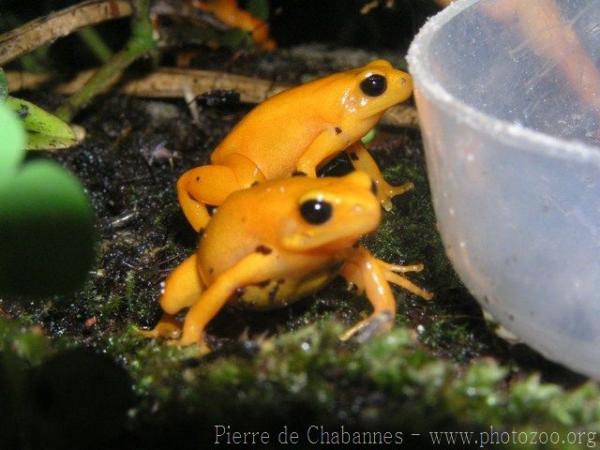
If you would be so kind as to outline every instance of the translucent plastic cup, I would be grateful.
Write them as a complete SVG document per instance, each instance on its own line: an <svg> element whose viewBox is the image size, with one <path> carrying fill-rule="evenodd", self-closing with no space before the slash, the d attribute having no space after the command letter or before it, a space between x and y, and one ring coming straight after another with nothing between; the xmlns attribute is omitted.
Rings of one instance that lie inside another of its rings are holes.
<svg viewBox="0 0 600 450"><path fill-rule="evenodd" d="M439 227L449 258L469 290L500 323L547 357L600 380L600 75L593 61L600 61L600 0L465 0L455 3L429 21L418 34L409 51L409 68L414 78L416 99L425 144L428 172Z"/></svg>

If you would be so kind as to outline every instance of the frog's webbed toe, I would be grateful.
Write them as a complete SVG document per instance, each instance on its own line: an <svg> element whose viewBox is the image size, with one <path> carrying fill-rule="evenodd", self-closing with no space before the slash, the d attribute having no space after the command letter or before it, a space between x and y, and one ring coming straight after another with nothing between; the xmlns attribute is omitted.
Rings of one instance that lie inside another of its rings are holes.
<svg viewBox="0 0 600 450"><path fill-rule="evenodd" d="M160 320L153 329L149 330L136 329L137 333L142 336L148 338L157 338L174 339L178 338L181 334L181 327L180 323L176 320L174 316L168 314L164 314Z"/></svg>
<svg viewBox="0 0 600 450"><path fill-rule="evenodd" d="M424 267L422 264L418 264L403 266L390 264L380 260L376 260L384 272L387 281L400 287L426 300L430 300L434 298L434 294L418 286L404 276L399 275L399 273L414 272L418 272L422 271Z"/></svg>
<svg viewBox="0 0 600 450"><path fill-rule="evenodd" d="M380 170L375 161L366 148L362 143L358 142L348 148L346 151L355 169L366 172L372 179L375 187L374 192L381 204L383 208L387 211L391 210L393 206L391 200L395 196L403 194L415 188L413 182L407 182L397 186L389 184L384 178Z"/></svg>
<svg viewBox="0 0 600 450"><path fill-rule="evenodd" d="M397 186L395 186L388 184L382 176L378 181L376 178L375 182L378 187L378 191L377 196L382 206L386 211L390 211L393 206L391 199L398 195L401 195L415 188L413 182L407 182Z"/></svg>
<svg viewBox="0 0 600 450"><path fill-rule="evenodd" d="M194 355L200 357L208 354L212 352L212 350L204 340L205 339L195 340L191 340L183 338L168 341L166 345L177 347L184 347L195 346Z"/></svg>
<svg viewBox="0 0 600 450"><path fill-rule="evenodd" d="M340 336L341 341L345 341L352 338L359 343L363 343L371 339L372 337L383 334L391 330L394 322L394 317L388 310L380 313L375 313L363 320L359 322Z"/></svg>

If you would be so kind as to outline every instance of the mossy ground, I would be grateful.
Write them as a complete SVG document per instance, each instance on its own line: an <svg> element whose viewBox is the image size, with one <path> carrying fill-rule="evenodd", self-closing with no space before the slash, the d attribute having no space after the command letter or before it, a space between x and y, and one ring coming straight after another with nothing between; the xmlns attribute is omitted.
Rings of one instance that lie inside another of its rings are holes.
<svg viewBox="0 0 600 450"><path fill-rule="evenodd" d="M382 130L371 148L390 182L414 181L415 190L395 200L376 234L367 237L364 242L379 258L400 263L425 262L426 270L409 278L436 293L435 301L426 302L396 288L398 314L394 331L364 344L339 342L338 334L370 310L367 301L346 290L341 280L292 307L268 313L228 310L221 313L207 329L214 353L199 359L194 348L179 349L137 336L134 327L151 325L159 318L159 285L172 268L194 250L196 237L180 213L173 190L177 176L187 168L206 162L210 151L247 109L243 104L203 110L201 124L193 124L184 102L161 102L112 97L100 100L79 119L90 136L81 147L55 157L79 176L86 186L96 211L100 236L97 264L83 290L72 296L30 302L26 299L0 300L0 390L4 415L0 421L1 448L118 448L126 441L129 448L165 448L177 439L177 448L200 448L215 441L215 425L230 425L237 430L269 431L272 444L284 426L299 432L301 448L310 444L306 432L312 424L331 430L372 431L404 432L403 441L417 447L428 447L430 430L526 430L565 433L572 431L600 432L600 393L597 384L549 362L522 345L512 346L497 338L484 319L479 306L460 283L444 253L436 226L427 184L421 140L417 130ZM287 66L289 82L301 77L293 68L308 66L295 58L259 62L263 76ZM342 156L330 164L326 173L339 174L351 168ZM240 59L234 67L256 67L257 61ZM54 98L38 98L38 102L54 102ZM327 66L313 69L327 73Z"/></svg>

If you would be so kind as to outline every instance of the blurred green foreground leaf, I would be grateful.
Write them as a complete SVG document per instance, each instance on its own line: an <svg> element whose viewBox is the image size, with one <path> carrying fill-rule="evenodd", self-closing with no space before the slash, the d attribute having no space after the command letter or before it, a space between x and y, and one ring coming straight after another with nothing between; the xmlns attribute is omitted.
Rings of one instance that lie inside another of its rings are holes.
<svg viewBox="0 0 600 450"><path fill-rule="evenodd" d="M44 296L69 292L78 288L84 281L94 258L95 231L93 225L94 217L86 195L80 183L73 175L56 163L49 161L38 161L20 164L23 158L24 134L21 122L5 103L0 103L0 294L24 296Z"/></svg>

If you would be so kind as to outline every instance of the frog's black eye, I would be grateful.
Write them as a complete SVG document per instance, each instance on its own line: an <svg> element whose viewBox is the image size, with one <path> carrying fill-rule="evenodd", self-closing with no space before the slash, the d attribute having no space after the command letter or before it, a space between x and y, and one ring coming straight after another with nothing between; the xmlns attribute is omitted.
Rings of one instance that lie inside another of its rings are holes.
<svg viewBox="0 0 600 450"><path fill-rule="evenodd" d="M333 209L331 204L325 201L319 200L307 200L300 205L300 213L304 220L309 223L315 225L320 225L326 223L331 218Z"/></svg>
<svg viewBox="0 0 600 450"><path fill-rule="evenodd" d="M386 91L387 85L387 81L385 77L381 75L377 74L373 74L363 80L360 84L360 88L362 92L368 96L372 97L376 97L382 95Z"/></svg>

